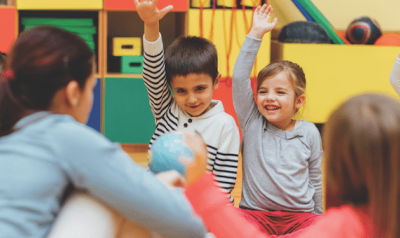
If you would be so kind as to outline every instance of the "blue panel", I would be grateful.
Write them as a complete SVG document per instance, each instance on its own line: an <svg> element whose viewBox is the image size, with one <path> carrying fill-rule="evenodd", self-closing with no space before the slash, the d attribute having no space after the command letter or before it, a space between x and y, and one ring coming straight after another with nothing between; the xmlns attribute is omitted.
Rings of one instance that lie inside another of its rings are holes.
<svg viewBox="0 0 400 238"><path fill-rule="evenodd" d="M97 83L94 89L94 98L93 103L92 110L90 114L89 119L87 123L87 125L91 127L100 132L101 130L101 81L99 77L97 80Z"/></svg>

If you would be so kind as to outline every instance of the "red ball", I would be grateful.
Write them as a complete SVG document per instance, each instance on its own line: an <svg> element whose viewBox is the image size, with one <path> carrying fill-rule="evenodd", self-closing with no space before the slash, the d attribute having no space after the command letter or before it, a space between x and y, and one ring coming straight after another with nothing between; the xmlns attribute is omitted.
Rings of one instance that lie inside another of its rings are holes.
<svg viewBox="0 0 400 238"><path fill-rule="evenodd" d="M400 35L392 33L386 33L388 34L384 34L379 38L377 40L374 44L374 45L391 46L400 46Z"/></svg>

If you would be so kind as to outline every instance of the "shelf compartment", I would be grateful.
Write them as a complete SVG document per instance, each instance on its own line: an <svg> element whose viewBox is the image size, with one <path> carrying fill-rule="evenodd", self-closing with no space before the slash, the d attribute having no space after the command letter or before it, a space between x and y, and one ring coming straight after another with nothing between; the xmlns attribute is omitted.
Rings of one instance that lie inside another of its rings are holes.
<svg viewBox="0 0 400 238"><path fill-rule="evenodd" d="M155 121L150 108L148 95L143 80L140 78L105 78L104 118L104 133L107 138L114 142L125 143L148 144L155 129Z"/></svg>
<svg viewBox="0 0 400 238"><path fill-rule="evenodd" d="M91 110L87 124L88 126L93 128L94 129L99 132L101 132L101 117L102 111L101 107L102 93L101 88L102 90L102 83L100 78L97 78L97 83L94 89L93 101L92 110Z"/></svg>
<svg viewBox="0 0 400 238"><path fill-rule="evenodd" d="M74 33L81 37L88 45L92 50L96 56L96 60L98 67L98 73L102 72L102 66L99 57L101 37L101 25L102 19L100 19L101 15L101 11L45 11L39 10L35 11L25 10L19 10L19 26L20 32L34 27L38 25L47 25L57 27Z"/></svg>
<svg viewBox="0 0 400 238"><path fill-rule="evenodd" d="M103 34L107 35L105 62L105 74L113 74L121 72L121 56L113 56L113 38L121 37L133 37L142 39L144 32L144 24L137 12L121 11L106 11L105 17L104 19L106 32ZM160 22L160 29L164 45L164 49L167 47L178 37L186 34L187 13L173 12L166 15ZM142 46L140 50L142 53Z"/></svg>

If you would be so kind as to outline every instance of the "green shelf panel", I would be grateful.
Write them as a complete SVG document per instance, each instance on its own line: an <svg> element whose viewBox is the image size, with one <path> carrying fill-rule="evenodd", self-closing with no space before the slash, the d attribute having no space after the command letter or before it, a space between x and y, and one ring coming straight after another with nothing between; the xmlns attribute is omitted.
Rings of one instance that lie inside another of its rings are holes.
<svg viewBox="0 0 400 238"><path fill-rule="evenodd" d="M86 41L94 41L94 38L92 34L77 33L79 34L76 34Z"/></svg>
<svg viewBox="0 0 400 238"><path fill-rule="evenodd" d="M94 19L88 18L43 18L29 17L26 17L22 18L21 23L23 25L43 25L64 26L74 26L89 27L94 25L93 20Z"/></svg>
<svg viewBox="0 0 400 238"><path fill-rule="evenodd" d="M97 31L96 27L82 27L68 26L50 25L50 26L58 27L65 30L78 34L84 33L85 34L96 34L97 32ZM37 26L40 26L38 25L24 25L24 30L27 30ZM48 25L50 24L40 24L43 25Z"/></svg>
<svg viewBox="0 0 400 238"><path fill-rule="evenodd" d="M155 121L150 108L148 95L143 80L140 78L105 78L104 116L104 133L107 138L114 142L125 143L148 144L155 129Z"/></svg>

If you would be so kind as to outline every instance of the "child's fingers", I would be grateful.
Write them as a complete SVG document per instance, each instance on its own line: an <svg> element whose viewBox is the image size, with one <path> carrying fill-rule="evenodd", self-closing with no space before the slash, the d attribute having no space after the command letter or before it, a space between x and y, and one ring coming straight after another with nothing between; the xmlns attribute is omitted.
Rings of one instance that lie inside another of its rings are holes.
<svg viewBox="0 0 400 238"><path fill-rule="evenodd" d="M275 27L278 21L277 17L276 19L275 17L272 23L271 23L273 27Z"/></svg>
<svg viewBox="0 0 400 238"><path fill-rule="evenodd" d="M272 13L273 11L273 10L272 6L268 6L266 10L267 13Z"/></svg>
<svg viewBox="0 0 400 238"><path fill-rule="evenodd" d="M256 10L255 8L255 13L258 14L259 14L261 7L262 6L257 6Z"/></svg>
<svg viewBox="0 0 400 238"><path fill-rule="evenodd" d="M269 12L266 16L266 21L269 22L270 20L270 18L271 14Z"/></svg>
<svg viewBox="0 0 400 238"><path fill-rule="evenodd" d="M173 6L171 5L168 6L160 10L160 18L162 18L169 12L173 9Z"/></svg>
<svg viewBox="0 0 400 238"><path fill-rule="evenodd" d="M137 0L133 0L134 3L136 7L139 5L139 1Z"/></svg>
<svg viewBox="0 0 400 238"><path fill-rule="evenodd" d="M267 5L265 4L264 3L260 10L261 15L262 14L265 13L266 9L267 9Z"/></svg>

